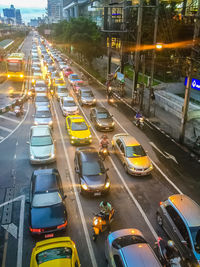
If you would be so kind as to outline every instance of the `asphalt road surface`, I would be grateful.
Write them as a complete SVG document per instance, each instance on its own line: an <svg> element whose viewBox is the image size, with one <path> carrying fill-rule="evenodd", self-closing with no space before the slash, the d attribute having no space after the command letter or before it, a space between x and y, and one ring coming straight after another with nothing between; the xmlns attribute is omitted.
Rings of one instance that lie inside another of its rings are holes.
<svg viewBox="0 0 200 267"><path fill-rule="evenodd" d="M1 266L18 267L28 267L32 250L37 240L31 237L28 227L28 204L24 201L29 198L29 188L31 175L34 169L56 167L60 171L65 193L67 197L66 202L68 214L68 226L65 235L69 236L75 241L82 266L97 266L101 267L106 266L104 251L104 243L108 232L104 232L94 244L92 240L92 223L93 215L98 209L99 204L102 199L108 200L116 210L116 215L111 227L112 231L124 228L137 228L142 231L147 241L153 246L157 236L164 236L163 232L156 223L156 211L160 202L167 199L171 194L183 192L200 204L200 189L199 176L200 166L192 158L159 132L146 125L143 132L132 124L134 114L123 104L118 103L116 108L107 105L104 89L93 83L92 89L97 99L97 105L104 105L114 117L116 124L115 130L107 134L110 140L114 134L126 132L134 136L144 147L154 164L154 168L151 175L147 177L134 177L126 174L121 163L112 151L110 146L110 156L105 160L105 164L109 169L108 174L111 181L111 191L106 197L91 198L80 195L77 177L74 171L74 155L76 147L71 145L65 128L65 120L62 114L57 100L53 99L51 104L54 122L54 139L56 139L56 150L57 162L46 166L32 166L29 161L29 146L25 143L28 141L30 128L33 124L34 105L30 101L25 105L26 112L18 128L10 132L8 137L1 140L0 147L0 216L1 221L0 236L0 254ZM91 125L93 140L92 145L98 149L99 137L103 134L94 129ZM86 107L79 108L90 125L91 123L89 117L90 108ZM7 123L17 124L17 122L7 120ZM7 128L13 130L13 126L6 125ZM5 202L11 200L12 202Z"/></svg>

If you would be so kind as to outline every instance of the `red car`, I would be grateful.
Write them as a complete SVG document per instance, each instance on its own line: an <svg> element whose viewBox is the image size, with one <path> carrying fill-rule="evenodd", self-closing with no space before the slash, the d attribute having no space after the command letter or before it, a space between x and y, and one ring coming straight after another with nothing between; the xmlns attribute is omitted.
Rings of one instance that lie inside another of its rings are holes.
<svg viewBox="0 0 200 267"><path fill-rule="evenodd" d="M80 88L86 86L86 85L85 81L81 80L76 80L78 81L74 82L72 86L75 93L78 94Z"/></svg>
<svg viewBox="0 0 200 267"><path fill-rule="evenodd" d="M64 76L67 77L71 74L73 74L73 72L71 68L68 67L64 69L63 72Z"/></svg>

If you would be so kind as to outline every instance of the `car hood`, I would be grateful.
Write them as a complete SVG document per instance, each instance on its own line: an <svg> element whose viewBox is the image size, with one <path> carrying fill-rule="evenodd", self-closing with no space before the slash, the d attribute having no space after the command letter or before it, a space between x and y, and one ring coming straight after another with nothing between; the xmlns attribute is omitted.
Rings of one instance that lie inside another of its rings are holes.
<svg viewBox="0 0 200 267"><path fill-rule="evenodd" d="M138 168L149 168L151 164L151 162L148 156L144 156L144 157L133 158L129 158L127 159L127 163L133 165L133 167Z"/></svg>
<svg viewBox="0 0 200 267"><path fill-rule="evenodd" d="M91 102L96 98L92 97L83 97L82 95L81 99L87 101L87 102Z"/></svg>
<svg viewBox="0 0 200 267"><path fill-rule="evenodd" d="M66 211L64 206L62 203L60 204L47 207L37 208L31 208L31 227L34 228L44 228L51 227L63 224L66 220Z"/></svg>
<svg viewBox="0 0 200 267"><path fill-rule="evenodd" d="M63 107L63 110L68 111L76 111L78 108L78 106L73 106L75 107Z"/></svg>
<svg viewBox="0 0 200 267"><path fill-rule="evenodd" d="M93 175L83 176L82 178L86 184L90 187L103 187L105 184L106 177L106 173L104 173L97 175Z"/></svg>
<svg viewBox="0 0 200 267"><path fill-rule="evenodd" d="M39 124L48 124L51 120L52 122L52 118L50 117L48 118L35 118L35 122L37 122Z"/></svg>
<svg viewBox="0 0 200 267"><path fill-rule="evenodd" d="M31 146L30 149L31 154L32 154L36 157L50 157L52 153L53 151L54 153L54 145L49 145L47 146Z"/></svg>
<svg viewBox="0 0 200 267"><path fill-rule="evenodd" d="M98 124L99 123L103 125L112 125L113 119L111 118L108 118L104 119L98 119L96 120Z"/></svg>
<svg viewBox="0 0 200 267"><path fill-rule="evenodd" d="M58 93L58 96L61 97L68 97L68 93Z"/></svg>
<svg viewBox="0 0 200 267"><path fill-rule="evenodd" d="M75 137L78 138L86 138L90 136L91 134L90 130L88 128L87 130L77 131L71 131L71 134L70 135Z"/></svg>
<svg viewBox="0 0 200 267"><path fill-rule="evenodd" d="M136 244L127 246L121 249L120 252L121 253L123 258L125 258L128 266L129 266L130 263L130 267L134 261L134 263L135 266L150 267L161 267L160 263L159 262L156 258L156 257L150 248L149 245L144 243L145 244Z"/></svg>

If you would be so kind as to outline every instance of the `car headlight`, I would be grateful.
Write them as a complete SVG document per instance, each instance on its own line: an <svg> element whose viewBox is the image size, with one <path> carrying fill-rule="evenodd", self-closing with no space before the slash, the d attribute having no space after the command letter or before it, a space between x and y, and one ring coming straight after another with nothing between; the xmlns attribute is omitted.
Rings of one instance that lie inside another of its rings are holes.
<svg viewBox="0 0 200 267"><path fill-rule="evenodd" d="M102 126L102 123L97 122L99 126Z"/></svg>
<svg viewBox="0 0 200 267"><path fill-rule="evenodd" d="M71 139L78 139L78 137L72 136L71 135Z"/></svg>
<svg viewBox="0 0 200 267"><path fill-rule="evenodd" d="M34 81L36 80L32 79L32 83L36 82Z"/></svg>
<svg viewBox="0 0 200 267"><path fill-rule="evenodd" d="M98 220L97 217L94 221L94 225L98 225Z"/></svg>
<svg viewBox="0 0 200 267"><path fill-rule="evenodd" d="M33 123L36 125L38 125L38 122L36 121Z"/></svg>
<svg viewBox="0 0 200 267"><path fill-rule="evenodd" d="M153 169L153 165L151 164L149 168L151 171Z"/></svg>
<svg viewBox="0 0 200 267"><path fill-rule="evenodd" d="M88 190L88 186L86 184L82 184L81 186L84 190Z"/></svg>
<svg viewBox="0 0 200 267"><path fill-rule="evenodd" d="M92 138L92 135L89 135L89 138Z"/></svg>
<svg viewBox="0 0 200 267"><path fill-rule="evenodd" d="M93 102L96 102L96 99L93 99Z"/></svg>
<svg viewBox="0 0 200 267"><path fill-rule="evenodd" d="M55 154L53 153L52 152L51 158L55 158Z"/></svg>
<svg viewBox="0 0 200 267"><path fill-rule="evenodd" d="M88 101L84 99L83 100L82 98L82 102L85 103Z"/></svg>
<svg viewBox="0 0 200 267"><path fill-rule="evenodd" d="M34 155L32 154L31 153L30 157L33 161L34 158Z"/></svg>
<svg viewBox="0 0 200 267"><path fill-rule="evenodd" d="M52 125L53 123L53 121L49 121L49 123L47 124Z"/></svg>
<svg viewBox="0 0 200 267"><path fill-rule="evenodd" d="M115 122L111 122L113 123L110 125L114 126L115 124Z"/></svg>
<svg viewBox="0 0 200 267"><path fill-rule="evenodd" d="M107 181L105 185L105 187L106 189L110 187L110 181Z"/></svg>

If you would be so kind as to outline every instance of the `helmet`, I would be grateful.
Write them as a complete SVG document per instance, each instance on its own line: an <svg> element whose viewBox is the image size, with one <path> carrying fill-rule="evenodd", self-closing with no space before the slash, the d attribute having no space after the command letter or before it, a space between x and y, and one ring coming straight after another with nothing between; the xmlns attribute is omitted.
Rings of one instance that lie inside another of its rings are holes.
<svg viewBox="0 0 200 267"><path fill-rule="evenodd" d="M106 134L103 134L101 138L103 139L107 139L108 138Z"/></svg>
<svg viewBox="0 0 200 267"><path fill-rule="evenodd" d="M174 248L175 244L174 241L170 240L168 240L167 245L172 248Z"/></svg>
<svg viewBox="0 0 200 267"><path fill-rule="evenodd" d="M103 203L104 207L105 206L107 205L107 201L104 200Z"/></svg>

